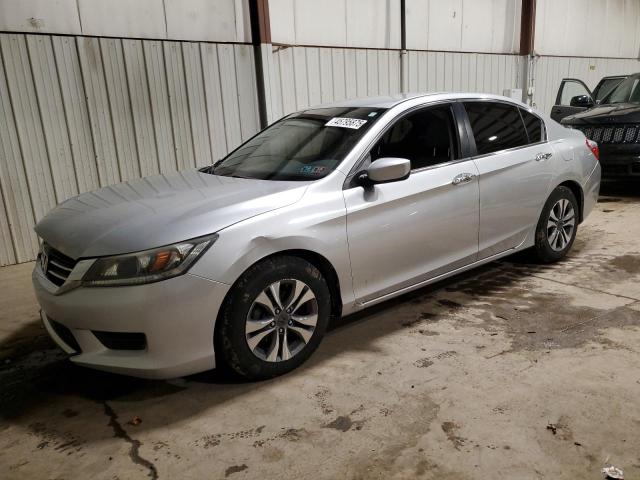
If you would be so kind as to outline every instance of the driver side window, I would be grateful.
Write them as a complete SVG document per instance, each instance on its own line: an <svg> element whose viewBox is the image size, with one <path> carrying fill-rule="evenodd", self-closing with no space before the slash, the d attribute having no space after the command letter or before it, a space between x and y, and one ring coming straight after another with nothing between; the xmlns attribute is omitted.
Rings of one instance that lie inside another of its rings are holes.
<svg viewBox="0 0 640 480"><path fill-rule="evenodd" d="M440 164L459 158L458 144L453 114L449 105L425 108L404 116L395 122L383 135L370 152L370 162L385 157L396 157L409 159L411 163L411 169L415 170Z"/></svg>

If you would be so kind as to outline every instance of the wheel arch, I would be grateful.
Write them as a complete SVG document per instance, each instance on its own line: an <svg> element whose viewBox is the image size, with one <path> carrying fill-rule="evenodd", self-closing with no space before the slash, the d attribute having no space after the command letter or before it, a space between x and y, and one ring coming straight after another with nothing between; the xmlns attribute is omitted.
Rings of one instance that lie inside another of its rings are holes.
<svg viewBox="0 0 640 480"><path fill-rule="evenodd" d="M567 180L557 185L566 187L570 189L574 195L578 203L578 224L582 223L584 216L584 193L582 188L580 184L573 180Z"/></svg>
<svg viewBox="0 0 640 480"><path fill-rule="evenodd" d="M279 256L294 256L306 260L317 268L326 280L331 296L331 319L337 318L341 317L343 304L340 286L340 280L336 270L331 262L324 256L311 250L301 249L286 249L271 253L258 259L246 268L238 276L227 293L223 302L223 306L232 294L238 282L246 272L254 266L268 259ZM221 307L218 316L223 311Z"/></svg>

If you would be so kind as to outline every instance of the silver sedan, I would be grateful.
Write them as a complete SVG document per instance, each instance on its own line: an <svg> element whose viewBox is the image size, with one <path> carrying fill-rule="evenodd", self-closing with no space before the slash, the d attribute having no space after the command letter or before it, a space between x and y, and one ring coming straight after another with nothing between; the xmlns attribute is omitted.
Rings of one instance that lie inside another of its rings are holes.
<svg viewBox="0 0 640 480"><path fill-rule="evenodd" d="M300 111L277 121L212 166L130 181L77 196L59 205L35 226L43 245L32 277L44 325L55 342L79 365L147 378L170 378L223 366L251 380L280 375L300 365L318 346L330 320L524 249L541 263L562 260L574 242L578 225L588 216L597 199L600 181L597 145L523 104L498 96L474 94L427 94L356 100Z"/></svg>

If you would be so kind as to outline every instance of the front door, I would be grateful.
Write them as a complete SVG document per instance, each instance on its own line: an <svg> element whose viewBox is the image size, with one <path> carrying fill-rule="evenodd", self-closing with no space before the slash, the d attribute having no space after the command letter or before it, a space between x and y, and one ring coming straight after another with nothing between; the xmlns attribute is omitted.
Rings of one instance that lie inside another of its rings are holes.
<svg viewBox="0 0 640 480"><path fill-rule="evenodd" d="M355 296L358 302L363 303L421 282L475 261L477 255L479 211L478 171L472 159L461 159L457 124L450 104L414 110L394 122L385 132L369 153L367 163L383 157L407 158L411 161L412 171L407 179L392 183L378 184L368 189L355 185L343 190L347 212L347 230Z"/></svg>
<svg viewBox="0 0 640 480"><path fill-rule="evenodd" d="M591 92L584 82L578 79L564 78L561 83L557 95L555 104L552 108L550 116L554 120L560 122L561 119L570 115L584 111L594 105ZM579 104L579 101L584 101L585 97L592 102L587 105Z"/></svg>
<svg viewBox="0 0 640 480"><path fill-rule="evenodd" d="M554 174L550 159L554 153L550 144L546 140L543 121L536 115L512 104L492 101L465 102L477 154L474 158L479 172L480 205L479 260L518 247L536 225Z"/></svg>

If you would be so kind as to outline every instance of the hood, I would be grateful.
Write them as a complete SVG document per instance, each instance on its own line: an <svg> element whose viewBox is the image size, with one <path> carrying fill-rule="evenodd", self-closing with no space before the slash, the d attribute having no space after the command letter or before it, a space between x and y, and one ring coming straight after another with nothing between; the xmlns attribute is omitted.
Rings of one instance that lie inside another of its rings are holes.
<svg viewBox="0 0 640 480"><path fill-rule="evenodd" d="M563 124L580 125L589 124L617 124L640 123L640 104L634 103L622 103L618 104L599 105L585 111L565 117L561 122Z"/></svg>
<svg viewBox="0 0 640 480"><path fill-rule="evenodd" d="M213 233L240 221L294 203L302 197L309 182L291 182L247 179L217 176L192 170L138 179L103 188L68 199L56 207L36 225L35 229L39 236L56 249L73 258L102 256L134 252L170 244Z"/></svg>

